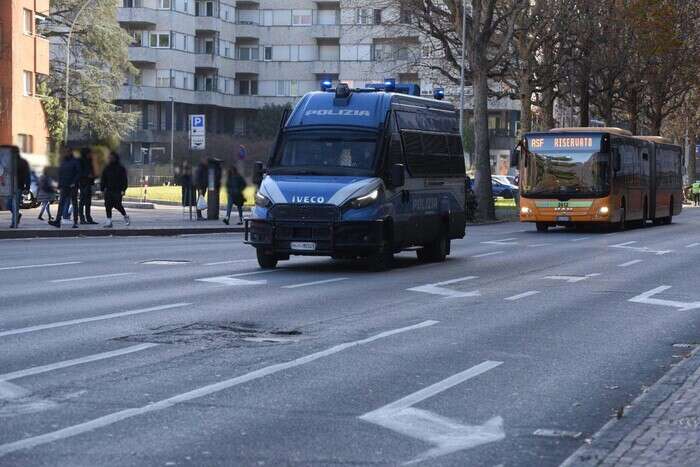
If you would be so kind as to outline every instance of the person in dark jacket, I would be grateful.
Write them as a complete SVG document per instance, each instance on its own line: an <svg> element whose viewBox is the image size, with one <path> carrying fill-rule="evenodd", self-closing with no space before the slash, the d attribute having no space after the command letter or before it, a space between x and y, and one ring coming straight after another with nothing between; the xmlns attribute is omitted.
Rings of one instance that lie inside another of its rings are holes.
<svg viewBox="0 0 700 467"><path fill-rule="evenodd" d="M206 194L208 186L208 164L206 159L203 159L196 168L194 176L194 185L198 196L206 197ZM202 211L199 209L197 209L197 220L202 220L206 219L202 216Z"/></svg>
<svg viewBox="0 0 700 467"><path fill-rule="evenodd" d="M73 228L78 228L78 187L82 171L80 161L76 158L71 150L67 150L59 167L59 201L58 214L53 221L50 221L49 224L60 229L61 223L61 215L67 207L69 203L72 205L73 221Z"/></svg>
<svg viewBox="0 0 700 467"><path fill-rule="evenodd" d="M244 193L246 186L246 181L239 173L236 167L230 167L227 172L226 187L228 196L226 217L222 221L228 226L234 203L237 207L239 218L238 226L243 223L243 215Z"/></svg>
<svg viewBox="0 0 700 467"><path fill-rule="evenodd" d="M104 227L107 228L112 228L112 210L115 209L122 214L126 225L130 225L130 218L126 213L122 203L122 199L128 186L128 178L126 169L120 162L119 155L115 152L111 152L109 158L108 164L103 171L101 178L101 189L104 195L106 214L107 218Z"/></svg>
<svg viewBox="0 0 700 467"><path fill-rule="evenodd" d="M91 205L94 186L95 176L93 165L92 151L89 147L85 147L80 150L80 156L81 174L79 182L80 195L79 200L79 210L80 224L98 224L92 219L91 212Z"/></svg>
<svg viewBox="0 0 700 467"><path fill-rule="evenodd" d="M39 178L38 185L37 201L42 205L40 211L38 219L44 221L43 215L45 211L48 216L48 220L52 222L53 218L51 215L50 204L56 199L56 192L53 180L48 174L45 173Z"/></svg>
<svg viewBox="0 0 700 467"><path fill-rule="evenodd" d="M183 207L196 205L196 198L193 185L193 175L191 166L189 162L186 161L182 164L178 178L178 180L181 186L182 194L182 205Z"/></svg>
<svg viewBox="0 0 700 467"><path fill-rule="evenodd" d="M20 210L22 195L24 192L30 190L31 182L31 172L28 162L20 156L18 150L15 154L16 162L16 166L17 184L15 188L15 191L9 199L8 207L12 214L11 223L10 228L18 228L22 216Z"/></svg>

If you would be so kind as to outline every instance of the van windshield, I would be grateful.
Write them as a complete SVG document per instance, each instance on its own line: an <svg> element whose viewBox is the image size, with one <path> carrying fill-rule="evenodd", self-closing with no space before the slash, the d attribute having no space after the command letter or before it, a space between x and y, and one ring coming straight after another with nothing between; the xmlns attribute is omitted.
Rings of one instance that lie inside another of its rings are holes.
<svg viewBox="0 0 700 467"><path fill-rule="evenodd" d="M377 143L378 135L374 132L342 131L322 131L289 132L284 135L275 155L270 173L288 174L351 175L373 175L377 156Z"/></svg>

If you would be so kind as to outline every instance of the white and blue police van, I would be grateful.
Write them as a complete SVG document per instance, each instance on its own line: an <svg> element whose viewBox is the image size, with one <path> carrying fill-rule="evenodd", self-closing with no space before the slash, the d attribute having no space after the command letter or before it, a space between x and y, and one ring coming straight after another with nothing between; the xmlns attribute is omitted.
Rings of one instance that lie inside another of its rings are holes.
<svg viewBox="0 0 700 467"><path fill-rule="evenodd" d="M391 268L394 253L415 248L420 261L443 261L450 252L450 240L464 237L466 224L465 201L465 167L457 114L452 104L440 100L445 93L436 90L436 100L400 93L402 85L389 82L385 85L352 90L342 83L333 88L326 82L321 91L306 94L282 120L280 130L267 167L257 164L256 170L262 179L251 216L246 222L245 242L256 248L260 268L275 268L279 260L287 260L292 255L330 256L341 259L367 258L372 271ZM417 87L402 86L410 91Z"/></svg>

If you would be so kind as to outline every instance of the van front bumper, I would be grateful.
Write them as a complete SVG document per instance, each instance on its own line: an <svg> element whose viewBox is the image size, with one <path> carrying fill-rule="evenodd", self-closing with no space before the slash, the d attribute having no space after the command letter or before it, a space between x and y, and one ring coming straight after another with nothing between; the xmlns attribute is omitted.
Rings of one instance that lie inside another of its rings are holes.
<svg viewBox="0 0 700 467"><path fill-rule="evenodd" d="M360 256L373 253L384 246L384 224L383 220L362 221L319 222L315 221L283 221L248 219L245 222L245 230L244 243L277 255L335 256L354 255ZM293 248L293 243L314 244L314 250Z"/></svg>

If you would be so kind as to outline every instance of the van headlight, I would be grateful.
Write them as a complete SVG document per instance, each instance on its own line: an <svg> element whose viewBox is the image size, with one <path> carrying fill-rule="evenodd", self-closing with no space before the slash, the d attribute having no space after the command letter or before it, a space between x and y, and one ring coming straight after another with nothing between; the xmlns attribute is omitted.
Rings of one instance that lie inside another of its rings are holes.
<svg viewBox="0 0 700 467"><path fill-rule="evenodd" d="M266 208L270 207L272 205L272 201L264 195L259 192L257 192L255 196L255 205L259 207Z"/></svg>
<svg viewBox="0 0 700 467"><path fill-rule="evenodd" d="M377 200L379 196L379 189L376 189L371 192L367 194L353 199L348 202L348 205L352 208L363 208L369 206Z"/></svg>

